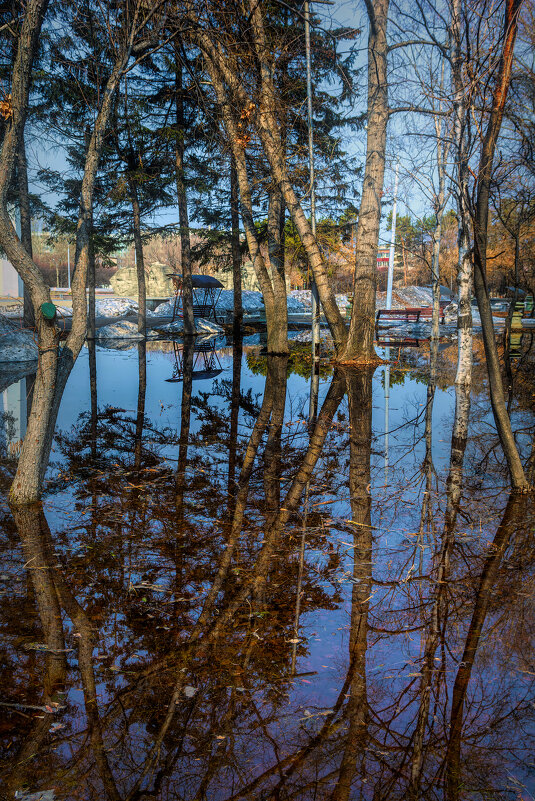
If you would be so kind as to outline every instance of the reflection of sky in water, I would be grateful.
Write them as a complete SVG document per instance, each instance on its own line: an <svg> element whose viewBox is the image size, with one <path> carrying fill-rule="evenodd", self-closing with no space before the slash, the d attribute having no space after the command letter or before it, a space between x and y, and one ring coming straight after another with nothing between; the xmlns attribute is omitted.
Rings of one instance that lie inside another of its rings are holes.
<svg viewBox="0 0 535 801"><path fill-rule="evenodd" d="M425 480L422 470L425 453L424 429L427 389L422 370L426 354L406 367L402 361L391 366L392 383L389 395L389 480L385 487L384 452L385 415L384 366L377 367L373 380L371 478L374 584L371 592L366 670L369 691L379 709L418 682L422 631L413 623L419 615L414 608L420 586L411 575L419 572L419 557L427 570L432 537L426 536L425 547L419 549L414 538L419 529ZM296 677L288 682L287 712L272 722L271 733L285 742L291 730L304 715L331 708L338 698L348 666L353 560L351 513L348 488L347 401L345 397L334 419L339 428L329 441L331 447L338 436L339 446L336 486L313 495L311 512L320 513L325 536L315 536L306 553L310 583L315 579L329 597L338 596L333 609L315 608L307 610L305 601L300 621L300 639ZM137 347L123 352L96 347L98 409L109 406L124 409L134 420L138 401L138 368ZM156 427L179 433L183 382L169 383L174 367L174 352L157 350L152 343L147 351L147 386L145 416ZM436 471L430 486L436 517L436 537L443 523L445 481L449 465L451 432L455 403L453 387L434 390L432 462ZM80 414L90 412L88 350L84 348L70 377L61 404L57 428L59 432L75 431ZM459 524L469 541L467 548L480 553L482 539L492 539L504 504L500 493L496 510L485 498L466 498L466 516ZM282 440L293 435L295 445L307 446L307 428L297 422L307 414L309 381L294 373L288 378L285 423ZM232 382L232 347L217 351L222 371L215 379L194 380L190 436L198 434L202 424L194 401L203 393L209 394L209 403L219 409L224 420L229 420L229 401L214 393L221 381ZM110 660L115 652L118 638L131 637L136 658L151 658L142 636L128 632L130 623L121 610L120 599L109 599L114 615L102 619L100 650L106 637ZM52 532L68 532L71 526L75 483L47 497L45 504ZM225 467L221 444L197 443L189 447L189 465L199 455L217 468ZM498 657L486 646L483 666L478 666L477 680L505 682ZM262 400L266 377L252 373L244 353L241 370L241 388ZM445 679L451 690L463 637L462 626L451 638ZM185 513L201 532L217 531L219 523L205 519L204 510L191 505ZM102 702L129 677L117 672L111 685L107 679L96 682ZM172 585L174 568L171 560L162 559L154 582ZM414 718L414 703L399 712L395 723L402 729ZM240 415L240 442L246 443L252 418L241 410ZM283 535L297 536L303 509L303 503ZM513 698L520 698L522 691L512 673L506 688ZM82 708L84 699L76 685L69 693L69 701ZM176 467L177 444L160 451ZM319 408L330 385L330 378L320 379ZM62 533L59 552L79 541L77 532L66 541ZM92 602L92 587L80 588L79 599ZM324 569L334 553L339 557L328 575ZM283 501L291 474L286 469L281 495ZM475 446L470 442L466 458L468 472ZM295 603L295 585L289 587L288 605ZM131 573L131 582L141 581L142 568ZM147 544L147 554L152 560L159 552ZM269 757L256 755L261 765L269 766ZM144 543L137 543L135 553L141 558ZM314 476L323 474L321 456ZM251 521L260 520L258 510L251 512ZM468 625L470 609L468 605L463 625ZM59 454L56 450L52 459L57 467ZM483 563L476 559L476 576Z"/></svg>

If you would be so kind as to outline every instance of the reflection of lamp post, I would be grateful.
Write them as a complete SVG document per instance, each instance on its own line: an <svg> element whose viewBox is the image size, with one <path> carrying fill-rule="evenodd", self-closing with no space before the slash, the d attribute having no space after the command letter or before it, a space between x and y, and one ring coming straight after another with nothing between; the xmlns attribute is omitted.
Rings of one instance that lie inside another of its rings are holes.
<svg viewBox="0 0 535 801"><path fill-rule="evenodd" d="M384 445L385 453L384 462L385 484L385 489L388 483L389 455L389 406L390 384L390 348L386 346L384 354L385 359L387 362L385 369L385 379L384 398L385 402L384 435Z"/></svg>

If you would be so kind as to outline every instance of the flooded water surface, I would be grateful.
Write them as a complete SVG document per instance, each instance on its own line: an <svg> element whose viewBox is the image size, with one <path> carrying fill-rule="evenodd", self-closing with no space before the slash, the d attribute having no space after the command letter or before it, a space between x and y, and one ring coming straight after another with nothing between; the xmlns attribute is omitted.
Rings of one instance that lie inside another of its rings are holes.
<svg viewBox="0 0 535 801"><path fill-rule="evenodd" d="M125 350L91 347L79 356L62 400L43 506L13 512L2 502L0 593L0 715L1 797L8 799L167 799L194 801L353 799L533 799L535 794L533 568L535 557L532 498L509 494L505 461L492 423L481 344L476 342L472 391L454 387L456 344L383 349L384 365L340 373L323 361L311 381L308 347L294 349L289 359L265 356L260 346L211 340L194 347L155 342ZM32 376L3 381L2 482L8 488L24 424ZM509 407L525 461L530 459L533 425L531 369L516 363Z"/></svg>

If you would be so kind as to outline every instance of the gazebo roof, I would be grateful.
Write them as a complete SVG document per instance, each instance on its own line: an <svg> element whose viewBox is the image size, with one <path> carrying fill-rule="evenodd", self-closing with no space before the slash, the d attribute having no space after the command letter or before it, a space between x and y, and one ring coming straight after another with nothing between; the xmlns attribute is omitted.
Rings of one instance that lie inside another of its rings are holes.
<svg viewBox="0 0 535 801"><path fill-rule="evenodd" d="M212 276L204 275L192 275L192 288L223 288L223 284L217 279ZM182 282L183 277L182 274L169 274L169 277L174 278Z"/></svg>

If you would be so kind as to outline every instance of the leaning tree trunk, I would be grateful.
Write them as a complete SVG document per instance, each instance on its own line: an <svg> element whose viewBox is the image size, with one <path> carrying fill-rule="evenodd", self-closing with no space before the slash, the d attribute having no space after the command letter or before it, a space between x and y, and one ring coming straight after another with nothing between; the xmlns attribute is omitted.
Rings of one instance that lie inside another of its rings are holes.
<svg viewBox="0 0 535 801"><path fill-rule="evenodd" d="M286 163L286 153L282 142L279 123L275 111L276 106L273 80L269 76L269 69L264 60L262 68L262 107L255 113L253 103L248 99L243 87L225 59L206 34L196 32L196 42L205 54L206 66L213 84L224 121L230 145L236 160L242 206L242 218L253 264L264 298L267 320L269 326L272 289L265 287L263 271L255 254L257 249L254 245L251 252L251 240L255 234L254 226L249 230L247 203L243 191L241 158L245 165L244 140L249 140L235 123L227 94L226 85L241 109L242 119L254 121L270 170L272 180L279 186L286 207L295 225L313 271L321 302L337 351L345 344L347 337L346 326L337 305L324 261L310 225L289 178ZM255 19L255 31L259 31L259 39L263 39L262 22L258 7L254 6L250 13ZM259 58L264 59L266 48L263 44L259 50Z"/></svg>
<svg viewBox="0 0 535 801"><path fill-rule="evenodd" d="M133 17L131 32L127 43L120 51L104 91L85 159L76 242L75 272L72 284L73 313L71 333L59 352L59 333L54 324L47 321L41 313L41 304L50 301L50 294L36 265L26 251L12 226L7 209L7 193L15 162L18 145L24 130L33 57L36 51L42 16L46 6L46 0L30 0L25 10L12 77L12 118L6 129L0 153L0 243L30 292L36 318L39 352L39 361L34 388L32 408L16 474L10 492L10 501L14 504L30 503L39 500L51 446L55 424L62 394L68 377L85 339L87 315L86 289L93 191L105 130L109 117L114 93L130 54L137 22L137 12Z"/></svg>
<svg viewBox="0 0 535 801"><path fill-rule="evenodd" d="M218 67L207 58L206 62L207 70L212 81L222 116L236 170L241 207L241 213L248 249L253 266L263 297L265 307L268 336L268 351L277 354L277 350L271 351L272 344L270 335L270 331L275 328L281 312L277 309L275 295L272 283L261 248L254 220L252 199L245 152L243 140L234 117Z"/></svg>
<svg viewBox="0 0 535 801"><path fill-rule="evenodd" d="M447 746L445 779L446 786L445 801L457 801L466 797L463 791L463 778L461 770L461 750L466 698L475 660L489 608L495 599L496 582L499 574L499 569L512 537L520 531L526 519L526 499L513 494L509 498L493 542L489 543L488 554L485 560L476 593L472 616L465 639L464 648L453 686L449 727L449 738Z"/></svg>
<svg viewBox="0 0 535 801"><path fill-rule="evenodd" d="M367 361L375 359L374 342L376 291L377 257L384 177L387 128L389 114L388 101L387 56L387 29L389 0L366 0L369 19L368 54L368 93L366 161L357 229L356 250L356 264L353 293L353 310L347 344L341 357L346 360Z"/></svg>
<svg viewBox="0 0 535 801"><path fill-rule="evenodd" d="M19 200L21 242L29 256L33 259L33 253L31 227L31 217L28 182L26 152L25 147L24 134L22 134L17 155L17 177ZM33 328L35 324L35 317L32 303L28 292L24 291L24 326L28 328Z"/></svg>
<svg viewBox="0 0 535 801"><path fill-rule="evenodd" d="M325 316L333 337L336 352L346 343L347 333L345 324L336 302L332 285L327 273L327 268L311 226L296 195L288 175L286 150L281 133L281 125L277 113L278 102L273 77L275 66L273 52L265 32L264 19L260 5L254 0L248 0L249 12L253 34L253 42L259 64L260 84L258 109L255 115L258 134L271 171L271 176L278 185L289 213L295 225L309 261ZM251 103L251 113L256 107Z"/></svg>
<svg viewBox="0 0 535 801"><path fill-rule="evenodd" d="M506 406L486 276L489 201L494 153L502 122L506 100L511 79L513 54L518 22L518 16L522 0L507 0L504 17L504 38L496 84L493 95L489 123L483 139L477 179L477 196L473 222L474 234L474 286L480 315L489 381L491 403L497 429L507 461L513 490L525 491L529 486L525 475L516 444Z"/></svg>

